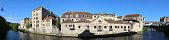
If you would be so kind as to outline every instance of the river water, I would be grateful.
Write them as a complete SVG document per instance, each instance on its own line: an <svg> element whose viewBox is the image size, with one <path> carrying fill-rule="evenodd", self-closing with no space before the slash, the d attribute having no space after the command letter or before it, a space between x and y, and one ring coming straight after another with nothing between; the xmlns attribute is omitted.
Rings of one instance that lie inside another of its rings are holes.
<svg viewBox="0 0 169 40"><path fill-rule="evenodd" d="M19 32L9 31L7 35L7 40L169 40L168 37L167 37L162 33L164 32L159 32L151 31L145 32L142 34L137 34L125 36L109 37L94 38L77 38L67 37L63 37L49 36L44 35L32 34Z"/></svg>

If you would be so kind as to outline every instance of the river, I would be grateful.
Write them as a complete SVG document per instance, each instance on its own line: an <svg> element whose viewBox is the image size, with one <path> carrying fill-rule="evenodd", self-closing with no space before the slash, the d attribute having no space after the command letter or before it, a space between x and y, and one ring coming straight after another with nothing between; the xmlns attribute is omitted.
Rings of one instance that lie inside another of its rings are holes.
<svg viewBox="0 0 169 40"><path fill-rule="evenodd" d="M7 38L7 40L169 40L169 38L164 35L163 32L149 31L145 32L142 34L137 34L125 36L109 37L94 38L78 38L66 37L62 37L50 36L42 35L34 34L24 33L20 32L8 31Z"/></svg>

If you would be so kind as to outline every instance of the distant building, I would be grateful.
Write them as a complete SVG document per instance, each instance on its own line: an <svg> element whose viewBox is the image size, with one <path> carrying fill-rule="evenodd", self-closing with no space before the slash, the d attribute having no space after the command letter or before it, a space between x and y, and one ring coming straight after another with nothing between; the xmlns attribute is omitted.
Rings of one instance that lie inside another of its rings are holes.
<svg viewBox="0 0 169 40"><path fill-rule="evenodd" d="M169 22L169 16L165 16L160 18L160 22Z"/></svg>
<svg viewBox="0 0 169 40"><path fill-rule="evenodd" d="M29 30L27 27L27 25L33 24L31 22L33 21L29 18L25 18L20 22L20 26L18 28L20 29Z"/></svg>
<svg viewBox="0 0 169 40"><path fill-rule="evenodd" d="M60 20L59 19L59 16L57 16L52 12L46 9L41 6L39 6L39 7L32 11L32 31L31 32L45 34L55 34L59 32L59 31L56 25L56 21Z"/></svg>
<svg viewBox="0 0 169 40"><path fill-rule="evenodd" d="M144 18L139 14L134 14L123 16L117 16L114 14L93 14L86 12L67 12L63 14L62 13L61 20L61 32L63 36L77 36L86 30L88 30L92 33L94 33L94 35L100 35L111 34L124 33L122 32L136 31L134 32L142 31Z"/></svg>

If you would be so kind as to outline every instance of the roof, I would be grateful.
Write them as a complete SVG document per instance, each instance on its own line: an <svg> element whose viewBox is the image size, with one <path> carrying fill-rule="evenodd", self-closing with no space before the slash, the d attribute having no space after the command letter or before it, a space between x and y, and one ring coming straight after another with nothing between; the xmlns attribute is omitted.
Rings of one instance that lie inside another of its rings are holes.
<svg viewBox="0 0 169 40"><path fill-rule="evenodd" d="M44 20L49 19L54 19L54 17L50 16L48 16L44 18Z"/></svg>
<svg viewBox="0 0 169 40"><path fill-rule="evenodd" d="M92 17L92 15L90 13L86 12L67 12L63 14L62 14L61 18L84 18L91 19ZM82 17L83 15L87 15L87 17ZM71 14L72 16L73 17L70 16ZM77 16L79 17L76 17Z"/></svg>
<svg viewBox="0 0 169 40"><path fill-rule="evenodd" d="M70 15L81 14L91 14L88 12L67 12L62 15Z"/></svg>
<svg viewBox="0 0 169 40"><path fill-rule="evenodd" d="M132 18L125 18L122 20L126 20L133 21L137 19Z"/></svg>
<svg viewBox="0 0 169 40"><path fill-rule="evenodd" d="M78 21L76 22L78 23L92 23L88 20L82 19Z"/></svg>
<svg viewBox="0 0 169 40"><path fill-rule="evenodd" d="M124 16L119 16L116 18L122 18Z"/></svg>
<svg viewBox="0 0 169 40"><path fill-rule="evenodd" d="M42 6L38 6L38 7L33 10L33 11L41 9L46 10L48 9L46 9Z"/></svg>
<svg viewBox="0 0 169 40"><path fill-rule="evenodd" d="M66 20L61 23L92 23L88 20L82 19L78 21L73 21L69 19Z"/></svg>
<svg viewBox="0 0 169 40"><path fill-rule="evenodd" d="M109 14L105 13L103 14L93 14L91 15L96 15L107 16L108 15L115 16L115 14Z"/></svg>
<svg viewBox="0 0 169 40"><path fill-rule="evenodd" d="M139 17L141 15L139 14L130 14L128 15L124 16L126 17Z"/></svg>
<svg viewBox="0 0 169 40"><path fill-rule="evenodd" d="M107 19L109 20L104 20L109 23L120 24L129 24L129 22L121 20L113 21L115 20Z"/></svg>

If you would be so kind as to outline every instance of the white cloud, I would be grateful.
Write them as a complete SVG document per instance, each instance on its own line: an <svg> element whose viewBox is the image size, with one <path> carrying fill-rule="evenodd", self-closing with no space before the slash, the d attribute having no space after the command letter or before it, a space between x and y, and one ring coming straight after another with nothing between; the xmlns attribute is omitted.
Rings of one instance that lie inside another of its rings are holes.
<svg viewBox="0 0 169 40"><path fill-rule="evenodd" d="M19 17L9 16L5 18L7 19L6 20L13 23L19 23L21 19Z"/></svg>

